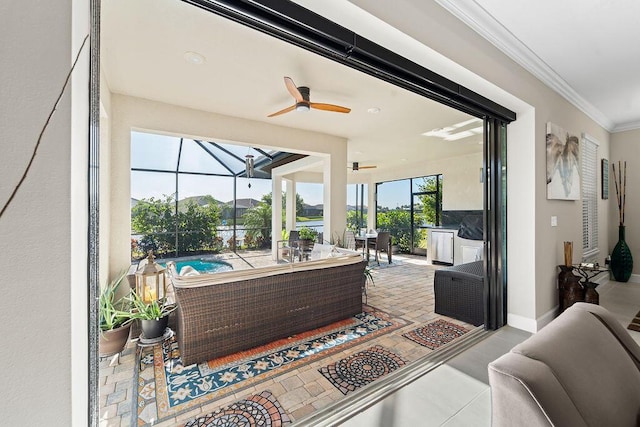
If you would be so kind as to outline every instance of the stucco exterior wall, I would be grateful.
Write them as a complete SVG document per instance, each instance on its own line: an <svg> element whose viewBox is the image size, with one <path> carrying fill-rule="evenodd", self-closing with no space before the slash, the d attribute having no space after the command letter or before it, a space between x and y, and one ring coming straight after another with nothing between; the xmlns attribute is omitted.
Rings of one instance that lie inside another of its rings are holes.
<svg viewBox="0 0 640 427"><path fill-rule="evenodd" d="M2 287L3 305L0 315L4 348L0 355L6 392L0 402L0 425L87 425L88 376L87 336L87 203L88 67L89 47L87 43L70 82L45 132L30 171L12 202L0 219L0 269L3 273ZM25 170L40 134L62 88L73 61L89 28L88 2L62 0L55 2L3 2L0 6L0 55L2 62L0 69L0 157L3 165L0 169L0 206L4 206Z"/></svg>

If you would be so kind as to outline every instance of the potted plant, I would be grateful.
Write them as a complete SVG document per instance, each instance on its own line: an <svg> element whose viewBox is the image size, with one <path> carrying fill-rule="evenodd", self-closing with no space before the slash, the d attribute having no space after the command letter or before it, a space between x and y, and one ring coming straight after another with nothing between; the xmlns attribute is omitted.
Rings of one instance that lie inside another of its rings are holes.
<svg viewBox="0 0 640 427"><path fill-rule="evenodd" d="M302 253L310 252L314 242L317 237L318 232L314 229L304 226L299 231L299 236L300 242L299 246Z"/></svg>
<svg viewBox="0 0 640 427"><path fill-rule="evenodd" d="M368 265L364 267L363 276L363 283L362 290L363 294L365 297L365 305L367 302L368 296L367 291L369 282L371 285L375 285L374 279L373 277L372 270Z"/></svg>
<svg viewBox="0 0 640 427"><path fill-rule="evenodd" d="M129 299L132 305L132 318L139 319L141 324L142 334L145 339L153 339L162 336L168 324L168 315L176 309L175 304L168 303L166 298L149 302L145 302L141 296L132 290Z"/></svg>
<svg viewBox="0 0 640 427"><path fill-rule="evenodd" d="M131 305L127 295L123 297L117 298L118 289L126 276L126 272L121 272L118 277L102 288L99 297L100 334L99 343L99 354L101 357L110 356L121 352L124 348L128 339L132 320Z"/></svg>
<svg viewBox="0 0 640 427"><path fill-rule="evenodd" d="M303 226L299 231L299 236L300 240L308 240L312 242L317 238L318 233L316 230L309 227Z"/></svg>

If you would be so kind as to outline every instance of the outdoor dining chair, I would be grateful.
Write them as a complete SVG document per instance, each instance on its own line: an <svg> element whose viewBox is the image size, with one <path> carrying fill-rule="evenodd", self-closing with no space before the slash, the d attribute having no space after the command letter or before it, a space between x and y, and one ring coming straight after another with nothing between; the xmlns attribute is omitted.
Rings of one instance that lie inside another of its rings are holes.
<svg viewBox="0 0 640 427"><path fill-rule="evenodd" d="M389 265L392 261L391 252L391 240L390 233L386 231L382 231L377 233L377 238L368 240L368 249L375 249L375 259L378 265L380 264L379 260L379 256L380 252L386 252Z"/></svg>

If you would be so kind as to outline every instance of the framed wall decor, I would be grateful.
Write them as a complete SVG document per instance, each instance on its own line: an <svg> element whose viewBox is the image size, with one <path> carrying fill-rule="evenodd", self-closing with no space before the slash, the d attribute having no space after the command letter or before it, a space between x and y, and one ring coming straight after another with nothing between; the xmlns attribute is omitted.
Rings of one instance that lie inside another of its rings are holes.
<svg viewBox="0 0 640 427"><path fill-rule="evenodd" d="M578 136L571 134L558 125L548 122L546 126L546 135L547 199L572 200L579 200L581 189L580 181L579 140Z"/></svg>
<svg viewBox="0 0 640 427"><path fill-rule="evenodd" d="M609 198L609 177L608 166L609 164L608 159L602 159L601 162L601 198L605 200Z"/></svg>

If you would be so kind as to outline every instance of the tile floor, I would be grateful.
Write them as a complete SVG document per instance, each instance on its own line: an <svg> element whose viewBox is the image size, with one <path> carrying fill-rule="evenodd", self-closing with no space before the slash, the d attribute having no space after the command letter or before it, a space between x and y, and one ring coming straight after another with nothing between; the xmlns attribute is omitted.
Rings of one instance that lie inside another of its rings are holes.
<svg viewBox="0 0 640 427"><path fill-rule="evenodd" d="M432 352L402 337L402 333L442 316L434 314L433 273L438 267L428 265L423 257L398 256L399 266L374 270L375 285L368 289L368 304L400 316L413 323L394 332L351 348L257 385L154 425L159 426L174 426L232 403L253 393L270 390L294 421L303 420L313 413L343 399L342 393L326 381L317 370L320 365L327 365L358 351L377 344L392 349L407 361L414 361ZM509 327L505 327L454 358L371 407L346 421L343 425L352 427L380 425L397 427L419 425L473 426L490 425L490 392L486 370L487 364L527 337L528 333ZM100 362L100 426L132 426L131 407L135 345L131 342L116 365L111 367L109 358ZM598 288L601 304L616 313L622 323L626 326L640 308L640 284L608 282ZM267 257L246 258L254 267L269 262ZM251 268L235 256L226 260L234 263L236 268ZM640 344L640 333L633 332L634 337ZM457 324L472 328L472 326L453 320Z"/></svg>
<svg viewBox="0 0 640 427"><path fill-rule="evenodd" d="M417 426L491 426L491 396L488 381L487 364L503 354L530 335L526 332L506 326L471 348L375 405L343 423L344 427L377 426L402 427ZM625 327L627 326L640 309L640 283L622 283L608 281L598 287L601 305L611 311ZM632 337L640 344L640 332L629 331Z"/></svg>

